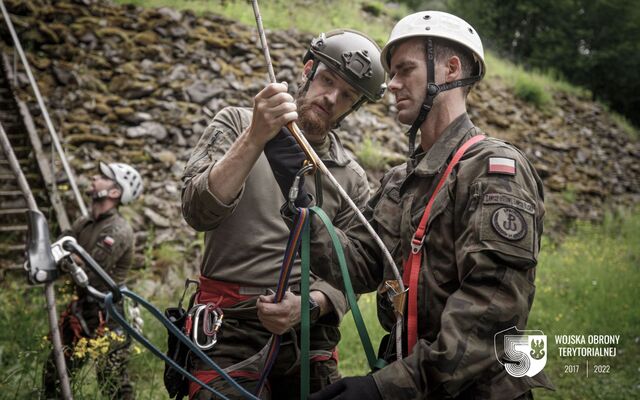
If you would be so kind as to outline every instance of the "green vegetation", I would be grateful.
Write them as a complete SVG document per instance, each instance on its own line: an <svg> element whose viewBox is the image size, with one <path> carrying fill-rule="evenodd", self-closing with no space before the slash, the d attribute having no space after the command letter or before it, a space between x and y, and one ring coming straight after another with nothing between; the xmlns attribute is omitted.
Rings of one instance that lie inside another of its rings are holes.
<svg viewBox="0 0 640 400"><path fill-rule="evenodd" d="M382 152L382 147L378 142L368 137L363 140L356 152L357 159L361 166L367 170L381 171L385 168L387 164Z"/></svg>
<svg viewBox="0 0 640 400"><path fill-rule="evenodd" d="M534 68L556 71L574 84L583 86L591 90L596 99L608 104L636 124L640 124L640 99L637 95L640 85L640 59L637 55L640 50L640 9L635 2L627 0L603 0L581 1L566 0L546 1L524 0L516 2L507 2L499 0L471 1L459 0L448 0L448 7L473 25L482 36L486 47L490 47L518 62Z"/></svg>
<svg viewBox="0 0 640 400"><path fill-rule="evenodd" d="M340 371L343 376L349 376L362 375L369 372L369 367L351 312L344 317L341 327L341 340L339 344L339 361ZM375 293L371 293L360 296L358 303L364 320L375 352L377 352L380 341L386 333L378 322L376 308L376 298Z"/></svg>
<svg viewBox="0 0 640 400"><path fill-rule="evenodd" d="M320 2L307 2L283 0L258 1L265 29L270 30L284 30L292 28L315 34L338 28L349 28L365 32L380 44L385 42L392 27L396 21L409 13L407 7L402 5L392 8L384 6L384 2L376 0L355 0L351 1L329 0L324 0ZM177 9L189 9L199 13L212 12L240 22L251 27L255 27L255 20L252 7L250 2L241 0L114 0L118 4L134 4L146 7L171 7Z"/></svg>
<svg viewBox="0 0 640 400"><path fill-rule="evenodd" d="M543 109L551 105L553 100L549 92L543 87L539 85L534 81L520 76L516 81L514 87L514 92L517 97L527 102L532 104L538 108Z"/></svg>
<svg viewBox="0 0 640 400"><path fill-rule="evenodd" d="M487 66L487 77L497 77L505 81L509 85L514 88L519 85L532 87L536 87L530 91L546 93L541 96L550 96L550 92L561 91L566 92L581 98L588 98L592 95L588 90L572 85L559 77L550 70L540 71L527 71L521 66L496 56L488 50L485 54L485 59Z"/></svg>
<svg viewBox="0 0 640 400"><path fill-rule="evenodd" d="M528 327L544 331L548 338L548 359L545 371L552 379L557 389L556 393L538 391L536 397L543 399L583 399L587 398L612 399L624 399L637 398L639 348L638 343L638 328L640 324L640 316L637 311L637 289L640 285L640 212L636 212L630 215L608 216L601 226L578 221L575 233L556 246L544 242L536 282L537 292ZM586 358L561 358L554 337L561 334L588 335L604 334L621 335L616 357L589 358L589 378L586 377ZM605 374L594 373L594 365L610 365L610 372ZM574 374L565 373L565 365L580 365L578 373Z"/></svg>

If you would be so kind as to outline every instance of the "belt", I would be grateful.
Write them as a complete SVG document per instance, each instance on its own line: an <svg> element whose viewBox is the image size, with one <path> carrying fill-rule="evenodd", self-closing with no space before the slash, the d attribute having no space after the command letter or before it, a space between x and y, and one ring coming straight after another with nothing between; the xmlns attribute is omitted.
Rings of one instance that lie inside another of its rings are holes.
<svg viewBox="0 0 640 400"><path fill-rule="evenodd" d="M254 298L261 295L266 295L273 294L275 288L247 286L243 286L239 284L235 283L217 280L205 277L201 275L199 279L200 283L198 296L195 302L202 303L214 303L223 308L230 308L241 302ZM288 286L290 291L300 293L300 284Z"/></svg>

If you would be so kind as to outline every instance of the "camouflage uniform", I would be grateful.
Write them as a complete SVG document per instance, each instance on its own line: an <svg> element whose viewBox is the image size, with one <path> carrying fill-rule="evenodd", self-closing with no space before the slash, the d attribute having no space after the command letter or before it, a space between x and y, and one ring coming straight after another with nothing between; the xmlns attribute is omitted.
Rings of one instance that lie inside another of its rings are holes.
<svg viewBox="0 0 640 400"><path fill-rule="evenodd" d="M95 220L89 217L82 217L75 222L69 235L75 237L80 245L97 261L118 285L123 285L132 263L135 237L129 224L114 208L102 214ZM92 338L101 333L101 322L105 316L101 305L85 293L83 289L77 288L78 300L69 304L60 321L61 336L63 343L68 349L65 353L68 368L72 372L82 366L82 361L73 359L71 349L79 338L72 325L71 317L75 316L82 326L79 333L81 337ZM128 377L126 366L129 356L129 340L128 336L124 343L114 343L108 354L102 359L98 360L96 371L99 383L103 392L111 398L124 399L133 398L133 389ZM57 374L53 354L51 352L44 373L44 398L59 397ZM106 292L107 288L90 269L84 268L93 287ZM111 331L121 334L118 323L110 319L104 325ZM122 305L118 304L119 312L123 312Z"/></svg>
<svg viewBox="0 0 640 400"><path fill-rule="evenodd" d="M236 139L251 124L252 110L245 108L226 108L218 113L201 138L189 161L183 176L184 185L182 199L183 214L187 222L198 231L205 231L205 247L201 271L204 277L235 286L240 292L253 297L224 310L224 320L218 342L208 354L224 368L253 356L264 347L271 335L257 319L256 296L276 288L289 231L278 211L284 201L266 157L262 153L253 167L237 197L231 204L222 204L208 188L208 176L215 163L223 157ZM344 294L322 280L312 277L311 289L323 292L334 307L334 312L321 317L312 327L311 348L312 352L311 381L315 391L339 379L336 360L331 355L340 338L338 325L347 308ZM348 156L334 133L330 133L325 143L313 147L358 205L364 206L369 197L369 189L364 170ZM297 331L284 335L280 353L270 376L272 398L290 398L299 396L299 343ZM341 199L336 190L325 185L323 208L337 226L346 226L355 216ZM253 388L259 368L254 364L242 368L244 374L240 381L249 389ZM289 282L295 294L300 284L299 259L292 269ZM314 179L306 179L305 184L308 192L315 195ZM206 369L201 362L194 360L193 371ZM201 390L196 398L210 398L210 392ZM224 393L237 397L236 390L230 389ZM223 382L215 382L214 386L227 387Z"/></svg>
<svg viewBox="0 0 640 400"><path fill-rule="evenodd" d="M373 375L383 399L414 398L501 399L530 398L530 388L551 385L542 372L534 377L512 378L494 355L494 334L510 327L525 328L535 292L534 279L543 225L543 187L539 176L523 154L511 145L497 139L487 138L469 149L447 180L435 199L427 227L418 290L418 341L412 352L401 361L395 361L393 337L380 350L390 364ZM411 240L433 191L456 150L468 139L480 133L465 113L452 122L428 152L415 154L407 163L393 168L382 179L381 186L366 208L365 214L390 251L399 269L411 252ZM353 284L357 292L378 291L378 315L382 325L390 332L395 320L390 302L380 292L381 282L395 278L378 248L361 223L356 220L339 234L345 248ZM313 220L312 245L312 271L338 286L341 281L339 270L332 259L329 239ZM488 164L491 157L507 158L515 161L515 174L489 173ZM504 226L503 214L513 215L520 222ZM402 341L406 352L406 322Z"/></svg>

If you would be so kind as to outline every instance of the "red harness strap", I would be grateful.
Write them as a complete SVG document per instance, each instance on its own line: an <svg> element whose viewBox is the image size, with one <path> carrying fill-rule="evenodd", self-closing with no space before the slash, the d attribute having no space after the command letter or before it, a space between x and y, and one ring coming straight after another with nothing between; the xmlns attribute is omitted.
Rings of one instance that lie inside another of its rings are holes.
<svg viewBox="0 0 640 400"><path fill-rule="evenodd" d="M478 135L473 137L466 142L458 149L439 182L426 207L422 217L411 242L411 253L404 264L403 280L409 283L407 327L407 353L410 354L417 342L418 332L418 317L417 302L418 294L419 274L422 261L422 247L424 243L427 224L433 204L437 194L444 184L453 169L468 149L479 141L485 139L485 135Z"/></svg>
<svg viewBox="0 0 640 400"><path fill-rule="evenodd" d="M195 301L200 304L213 303L217 304L220 308L228 308L232 307L238 303L249 299L256 296L239 294L241 285L234 283L216 280L205 277L201 275L199 278L200 282L198 296Z"/></svg>
<svg viewBox="0 0 640 400"><path fill-rule="evenodd" d="M215 371L211 370L200 370L193 373L198 379L207 384L211 387L214 380L220 377L220 374ZM233 378L247 378L254 381L258 381L260 377L260 373L256 372L241 370L227 372L229 373L227 374ZM198 384L194 382L190 381L189 384L189 399L193 399L198 392L202 387Z"/></svg>

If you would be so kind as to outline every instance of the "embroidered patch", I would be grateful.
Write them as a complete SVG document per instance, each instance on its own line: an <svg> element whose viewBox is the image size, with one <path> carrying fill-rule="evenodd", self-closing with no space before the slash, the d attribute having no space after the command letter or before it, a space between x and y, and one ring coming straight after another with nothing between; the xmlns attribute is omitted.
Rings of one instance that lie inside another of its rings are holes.
<svg viewBox="0 0 640 400"><path fill-rule="evenodd" d="M516 164L515 159L500 157L490 157L488 164L488 174L497 174L516 175Z"/></svg>
<svg viewBox="0 0 640 400"><path fill-rule="evenodd" d="M535 214L535 207L530 203L514 196L502 193L488 193L484 195L484 204L500 204L517 208L521 210L531 214Z"/></svg>
<svg viewBox="0 0 640 400"><path fill-rule="evenodd" d="M112 237L108 236L107 236L103 239L103 243L108 247L112 247L115 242L115 241Z"/></svg>
<svg viewBox="0 0 640 400"><path fill-rule="evenodd" d="M527 225L523 217L518 210L510 207L501 207L494 212L491 218L492 228L501 236L509 240L516 241L522 239L525 235L527 231Z"/></svg>

